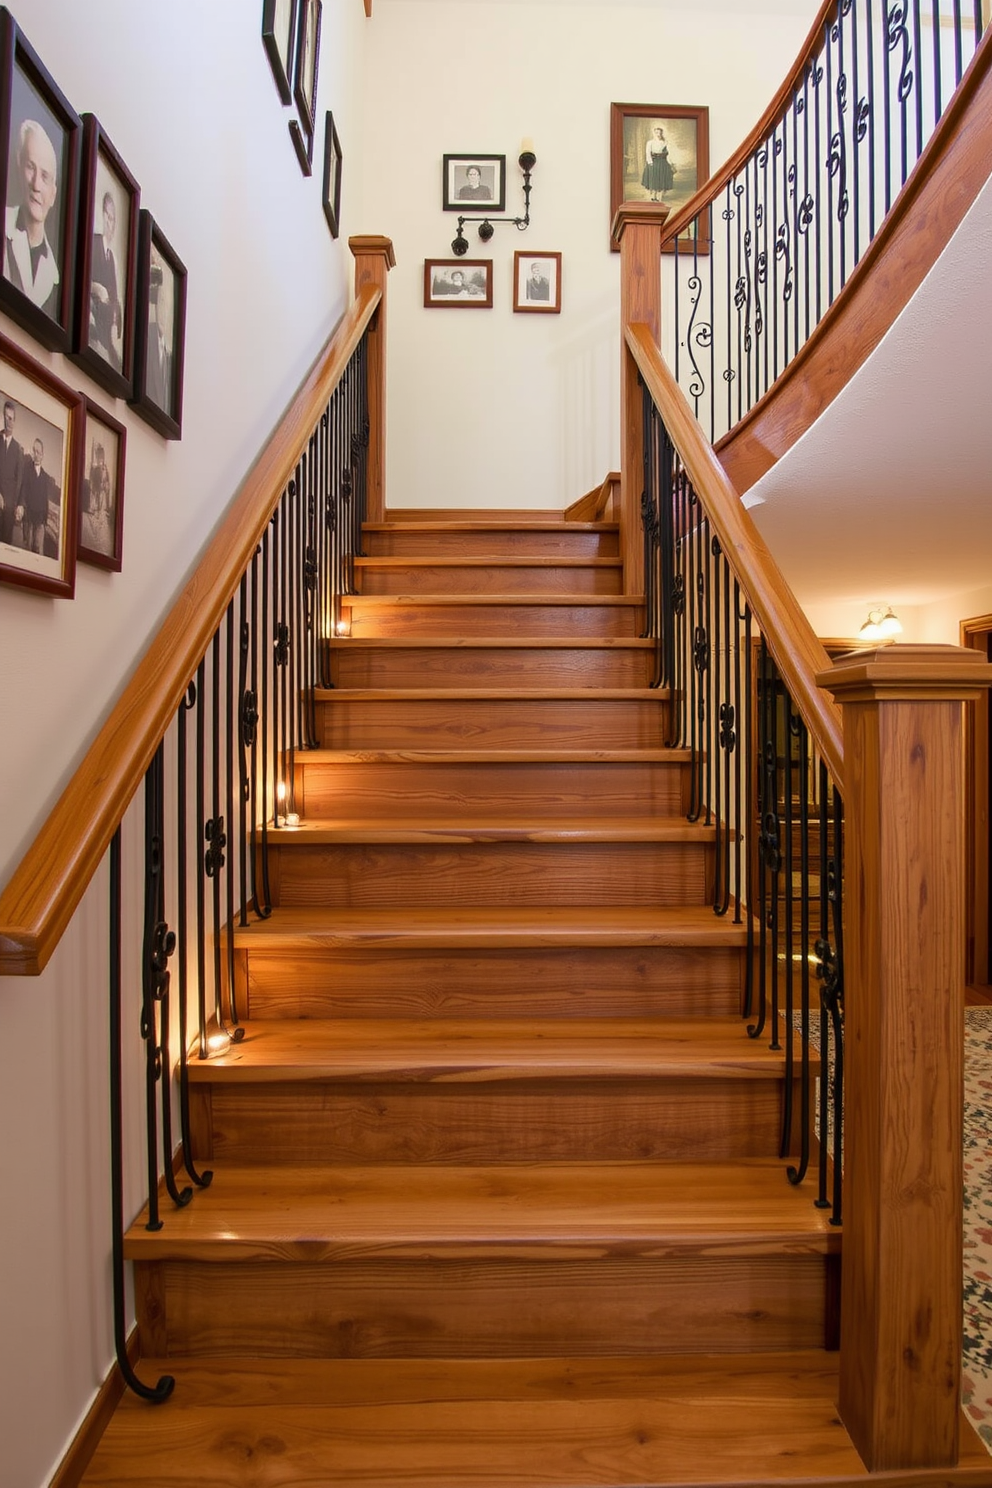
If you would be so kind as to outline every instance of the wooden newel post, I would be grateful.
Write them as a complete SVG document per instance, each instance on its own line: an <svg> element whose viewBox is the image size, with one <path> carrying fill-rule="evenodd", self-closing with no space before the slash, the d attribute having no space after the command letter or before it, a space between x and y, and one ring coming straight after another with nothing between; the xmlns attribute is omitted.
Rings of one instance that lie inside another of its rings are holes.
<svg viewBox="0 0 992 1488"><path fill-rule="evenodd" d="M842 659L816 679L843 705L845 773L845 1050L844 1215L839 1413L869 1471L953 1466L958 1459L962 1325L962 1129L965 890L964 705L992 682L992 668L976 653L950 646L898 645Z"/></svg>
<svg viewBox="0 0 992 1488"><path fill-rule="evenodd" d="M612 224L612 240L621 246L621 474L620 551L623 561L624 593L644 594L644 556L641 517L641 494L644 486L642 404L636 365L626 343L623 330L627 324L644 323L650 327L656 343L660 344L661 316L661 242L663 226L670 209L662 203L634 203L620 206Z"/></svg>
<svg viewBox="0 0 992 1488"><path fill-rule="evenodd" d="M383 522L385 510L385 391L386 280L389 269L395 266L395 258L391 239L383 236L357 236L349 238L349 247L355 258L355 293L368 283L380 288L383 297L377 312L368 329L368 384L370 441L368 454L366 519L371 522Z"/></svg>

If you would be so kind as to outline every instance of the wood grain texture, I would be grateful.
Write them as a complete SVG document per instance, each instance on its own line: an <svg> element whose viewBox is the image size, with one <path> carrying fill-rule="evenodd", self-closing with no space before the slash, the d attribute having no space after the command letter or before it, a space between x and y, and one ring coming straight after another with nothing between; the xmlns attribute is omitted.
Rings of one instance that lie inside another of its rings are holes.
<svg viewBox="0 0 992 1488"><path fill-rule="evenodd" d="M740 493L744 493L799 439L843 388L881 340L925 278L985 184L992 151L992 38L987 31L961 83L906 183L842 291L773 387L716 447L719 460Z"/></svg>
<svg viewBox="0 0 992 1488"><path fill-rule="evenodd" d="M362 289L242 486L206 552L30 849L0 897L0 975L37 975L46 965L97 867L176 710L192 675L236 588L308 436L381 301L378 290Z"/></svg>
<svg viewBox="0 0 992 1488"><path fill-rule="evenodd" d="M413 595L373 596L346 597L342 601L353 638L392 637L403 639L425 636L463 640L475 637L504 638L558 637L637 638L642 627L643 601L636 596L521 596Z"/></svg>
<svg viewBox="0 0 992 1488"><path fill-rule="evenodd" d="M836 664L829 684L842 702L850 768L846 805L846 1037L848 1089L845 1160L845 1242L840 1403L845 1423L870 1469L951 1466L957 1461L961 1354L962 1048L964 917L963 702L980 682L988 685L992 668L974 651L910 645Z"/></svg>
<svg viewBox="0 0 992 1488"><path fill-rule="evenodd" d="M511 563L490 558L415 559L414 558L360 558L355 560L359 589L364 594L551 594L620 594L622 576L619 558L570 559L522 558Z"/></svg>
<svg viewBox="0 0 992 1488"><path fill-rule="evenodd" d="M655 945L501 948L493 936L478 947L442 950L363 947L311 948L302 935L300 945L271 954L258 947L248 957L248 1003L251 1019L386 1017L554 1017L559 1018L727 1015L739 1013L743 983L743 952L734 946L684 947Z"/></svg>
<svg viewBox="0 0 992 1488"><path fill-rule="evenodd" d="M844 753L839 709L815 682L816 674L828 666L827 654L751 519L701 431L679 387L662 360L649 326L627 323L627 345L680 454L729 563L739 581L786 686L834 780L843 795Z"/></svg>
<svg viewBox="0 0 992 1488"><path fill-rule="evenodd" d="M616 522L596 523L563 522L514 526L507 524L398 522L366 524L363 529L364 547L370 557L435 556L488 558L495 561L507 557L608 559L618 557L618 528Z"/></svg>
<svg viewBox="0 0 992 1488"><path fill-rule="evenodd" d="M621 367L620 371L621 475L619 504L621 556L623 560L624 591L641 595L645 585L641 492L644 484L643 405L637 367L623 339L624 327L636 323L647 325L656 343L661 334L661 277L660 258L663 226L670 212L665 204L639 203L620 207L611 232L611 242L619 242L621 257Z"/></svg>
<svg viewBox="0 0 992 1488"><path fill-rule="evenodd" d="M548 637L537 640L476 637L469 641L451 636L441 641L422 636L415 642L393 638L372 642L336 641L330 645L331 674L335 684L353 687L381 687L472 684L528 687L553 686L646 686L654 667L653 645L642 639L577 638L564 640Z"/></svg>
<svg viewBox="0 0 992 1488"><path fill-rule="evenodd" d="M626 696L591 695L555 698L472 695L469 691L450 690L442 695L419 695L411 688L404 695L397 690L388 696L358 695L353 691L323 695L317 700L317 731L321 746L333 749L470 747L474 744L499 748L594 748L608 740L614 748L662 747L668 734L668 698L645 689Z"/></svg>
<svg viewBox="0 0 992 1488"><path fill-rule="evenodd" d="M349 238L349 247L355 258L355 294L370 290L378 291L380 298L375 315L369 326L367 345L367 388L369 437L366 473L366 514L369 521L380 520L384 513L386 498L385 465L386 430L386 282L389 270L396 265L392 242L388 237L369 235Z"/></svg>

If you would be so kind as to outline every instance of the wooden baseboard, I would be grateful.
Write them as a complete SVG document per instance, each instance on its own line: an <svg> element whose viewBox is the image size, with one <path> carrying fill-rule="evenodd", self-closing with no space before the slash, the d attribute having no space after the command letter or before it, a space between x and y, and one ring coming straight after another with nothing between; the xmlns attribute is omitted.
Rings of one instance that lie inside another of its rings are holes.
<svg viewBox="0 0 992 1488"><path fill-rule="evenodd" d="M54 1475L49 1488L77 1488L124 1393L125 1385L119 1366L115 1361ZM136 1326L127 1339L127 1357L133 1367L139 1358L138 1331Z"/></svg>

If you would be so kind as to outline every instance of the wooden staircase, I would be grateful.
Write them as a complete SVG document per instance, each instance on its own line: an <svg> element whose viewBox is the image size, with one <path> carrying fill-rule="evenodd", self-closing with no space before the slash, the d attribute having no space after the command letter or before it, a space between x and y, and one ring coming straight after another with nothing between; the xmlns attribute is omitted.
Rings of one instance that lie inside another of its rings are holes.
<svg viewBox="0 0 992 1488"><path fill-rule="evenodd" d="M685 753L664 747L666 699L647 687L652 661L637 600L622 594L615 526L538 520L459 521L438 519L370 525L347 637L333 644L334 689L319 695L320 748L297 758L296 801L302 825L271 833L272 916L236 933L239 1006L247 1010L245 1042L191 1070L195 1157L214 1182L152 1233L139 1215L125 1242L134 1270L143 1376L176 1375L174 1399L155 1411L129 1398L117 1412L82 1481L92 1485L433 1485L856 1484L868 1476L835 1412L839 1234L776 1157L785 1070L780 1057L748 1040L740 1017L745 931L706 906L713 880L713 832L684 818ZM979 1454L954 1473L886 1474L885 1483L984 1482Z"/></svg>

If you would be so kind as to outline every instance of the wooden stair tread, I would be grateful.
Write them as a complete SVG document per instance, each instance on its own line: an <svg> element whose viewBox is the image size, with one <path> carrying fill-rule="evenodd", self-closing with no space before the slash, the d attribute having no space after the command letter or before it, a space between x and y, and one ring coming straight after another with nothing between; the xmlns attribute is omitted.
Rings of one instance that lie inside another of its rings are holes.
<svg viewBox="0 0 992 1488"><path fill-rule="evenodd" d="M138 1370L150 1382L167 1373L176 1377L176 1391L166 1408L151 1412L137 1397L126 1395L82 1480L84 1488L129 1488L141 1481L163 1488L188 1488L192 1483L231 1488L264 1481L268 1488L641 1488L647 1484L708 1488L799 1488L854 1488L872 1481L837 1414L838 1356L812 1351L789 1354L526 1360L186 1358L144 1359ZM876 1475L890 1488L988 1484L989 1456L963 1415L959 1468Z"/></svg>
<svg viewBox="0 0 992 1488"><path fill-rule="evenodd" d="M125 1256L136 1261L174 1259L320 1262L365 1259L589 1259L609 1257L823 1255L840 1252L840 1233L810 1201L810 1185L792 1188L778 1159L746 1159L731 1163L700 1164L626 1161L498 1164L485 1166L388 1164L308 1167L248 1167L215 1165L214 1182L183 1209L169 1208L162 1230L147 1231L145 1208L125 1236Z"/></svg>
<svg viewBox="0 0 992 1488"><path fill-rule="evenodd" d="M529 521L522 518L498 520L493 519L467 520L402 520L364 523L362 530L369 533L392 532L396 531L426 533L434 531L447 532L484 532L501 533L517 531L544 532L573 532L615 533L620 529L617 521L579 522L541 518Z"/></svg>
<svg viewBox="0 0 992 1488"><path fill-rule="evenodd" d="M415 701L438 700L455 702L474 701L509 701L540 702L569 701L592 702L599 701L666 702L670 696L669 689L645 687L574 687L551 688L491 687L465 687L314 688L314 699L319 702Z"/></svg>
<svg viewBox="0 0 992 1488"><path fill-rule="evenodd" d="M310 818L293 827L269 828L268 842L282 846L340 843L462 843L477 842L592 843L651 842L662 843L711 843L715 837L715 828L680 818L627 818L612 816L565 823L557 819L531 816L517 820L488 820L465 814L446 818L433 815L426 819L395 817L387 821L375 818L339 820Z"/></svg>
<svg viewBox="0 0 992 1488"><path fill-rule="evenodd" d="M567 637L471 636L467 637L418 635L414 636L353 637L345 636L328 637L327 643L331 648L368 649L389 648L393 649L456 648L460 649L589 650L619 649L655 651L655 642L649 638L633 637L606 637L584 636ZM507 603L520 603L520 596L507 598ZM411 603L417 602L418 596L408 597Z"/></svg>
<svg viewBox="0 0 992 1488"><path fill-rule="evenodd" d="M626 595L542 594L505 594L472 592L459 594L438 593L434 594L345 595L341 597L342 606L371 608L417 606L569 607L615 609L642 608L645 602L643 596Z"/></svg>
<svg viewBox="0 0 992 1488"><path fill-rule="evenodd" d="M451 750L406 748L394 749L367 748L347 750L318 749L295 751L295 765L393 762L456 764L461 763L496 764L538 764L627 763L640 764L656 762L680 764L691 761L691 751L687 749L645 747L622 749L493 749L485 747L474 750L468 749Z"/></svg>
<svg viewBox="0 0 992 1488"><path fill-rule="evenodd" d="M598 557L536 556L511 554L485 557L419 554L406 556L364 556L354 558L356 568L393 568L416 567L459 568L532 568L537 569L560 568L622 569L622 559L618 557Z"/></svg>
<svg viewBox="0 0 992 1488"><path fill-rule="evenodd" d="M235 945L269 951L284 949L303 950L377 944L394 948L481 949L540 946L601 946L744 947L747 942L746 925L734 925L729 917L717 917L708 906L682 906L666 908L606 907L593 911L586 907L506 906L488 909L458 906L441 908L278 908L268 917L235 929Z"/></svg>
<svg viewBox="0 0 992 1488"><path fill-rule="evenodd" d="M315 1019L248 1023L245 1038L223 1055L190 1063L190 1079L199 1083L347 1080L390 1080L464 1082L499 1079L586 1078L771 1078L781 1076L785 1054L772 1054L760 1042L749 1039L741 1019L712 1017L691 1019L579 1018L567 1022L549 1019L463 1020L455 1019L417 1020Z"/></svg>

